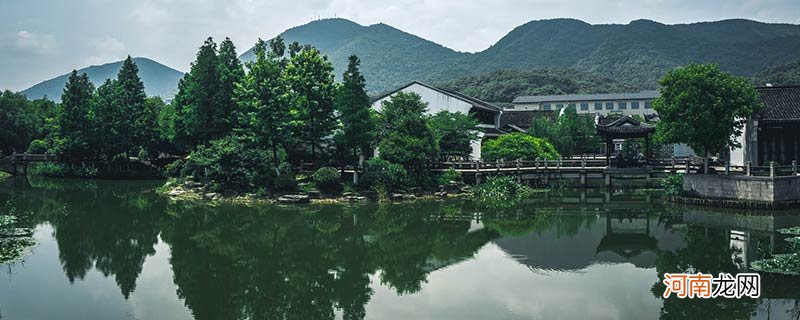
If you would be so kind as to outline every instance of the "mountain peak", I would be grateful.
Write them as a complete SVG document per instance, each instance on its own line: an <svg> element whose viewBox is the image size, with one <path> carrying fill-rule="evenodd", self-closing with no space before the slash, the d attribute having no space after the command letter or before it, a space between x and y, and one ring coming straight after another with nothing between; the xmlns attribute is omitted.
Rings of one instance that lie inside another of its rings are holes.
<svg viewBox="0 0 800 320"><path fill-rule="evenodd" d="M163 98L168 98L173 96L177 89L177 84L183 73L162 64L152 59L145 57L136 57L132 59L136 64L139 70L139 75L145 85L145 90L148 95L153 96L160 96ZM22 91L28 99L38 99L46 97L59 102L64 87L69 77L69 73L57 77L44 81ZM78 73L86 73L95 86L99 86L107 79L115 79L122 65L122 60L103 64L90 66L77 70Z"/></svg>

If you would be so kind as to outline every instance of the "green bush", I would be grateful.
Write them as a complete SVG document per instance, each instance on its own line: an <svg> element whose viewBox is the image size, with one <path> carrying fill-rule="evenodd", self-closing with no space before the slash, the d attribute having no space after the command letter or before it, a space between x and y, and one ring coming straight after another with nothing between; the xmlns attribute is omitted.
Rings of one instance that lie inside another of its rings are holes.
<svg viewBox="0 0 800 320"><path fill-rule="evenodd" d="M278 170L280 174L270 180L274 181L273 184L273 190L277 192L289 192L297 190L297 181L290 164L285 161L278 166Z"/></svg>
<svg viewBox="0 0 800 320"><path fill-rule="evenodd" d="M474 199L480 204L486 207L495 209L500 208L509 208L514 206L530 195L532 189L520 183L514 178L507 176L495 176L487 179L486 181L475 187L473 195Z"/></svg>
<svg viewBox="0 0 800 320"><path fill-rule="evenodd" d="M527 160L532 160L538 158L555 159L561 157L551 143L544 139L531 136L524 133L512 133L500 137L496 139L487 141L482 148L482 159L492 161L500 159L510 160L509 161L518 159Z"/></svg>
<svg viewBox="0 0 800 320"><path fill-rule="evenodd" d="M43 154L47 152L47 146L46 142L42 140L37 139L32 141L28 147L27 151L28 153L37 154Z"/></svg>
<svg viewBox="0 0 800 320"><path fill-rule="evenodd" d="M271 165L273 161L271 153L260 148L251 146L240 138L233 136L227 136L200 146L188 156L180 171L180 176L184 177L191 176L197 181L207 184L216 183L226 190L249 191L265 185L270 185L270 176L275 177L274 169Z"/></svg>
<svg viewBox="0 0 800 320"><path fill-rule="evenodd" d="M314 183L321 191L326 192L330 192L337 191L340 187L341 174L337 169L330 167L322 167L315 171L312 177Z"/></svg>
<svg viewBox="0 0 800 320"><path fill-rule="evenodd" d="M43 163L30 167L28 173L35 176L56 177L66 177L68 169L63 164L55 163L51 163Z"/></svg>
<svg viewBox="0 0 800 320"><path fill-rule="evenodd" d="M408 173L403 166L396 164L390 162L379 158L364 161L364 173L359 182L366 187L387 189L391 190L401 188L407 185L409 178Z"/></svg>
<svg viewBox="0 0 800 320"><path fill-rule="evenodd" d="M439 178L439 183L442 185L448 184L452 181L457 182L462 182L463 178L461 172L455 170L451 168L443 172Z"/></svg>
<svg viewBox="0 0 800 320"><path fill-rule="evenodd" d="M674 175L669 175L661 181L661 185L667 195L675 196L680 195L683 187L683 183L684 177L682 174L672 174Z"/></svg>
<svg viewBox="0 0 800 320"><path fill-rule="evenodd" d="M164 171L167 176L170 177L179 177L184 166L185 162L183 159L178 159L173 162L168 164L164 167Z"/></svg>

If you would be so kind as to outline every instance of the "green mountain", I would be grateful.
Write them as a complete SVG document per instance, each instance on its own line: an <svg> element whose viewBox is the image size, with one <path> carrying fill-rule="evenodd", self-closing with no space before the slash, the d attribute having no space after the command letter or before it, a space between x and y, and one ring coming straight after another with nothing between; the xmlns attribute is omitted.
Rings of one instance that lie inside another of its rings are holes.
<svg viewBox="0 0 800 320"><path fill-rule="evenodd" d="M800 26L788 24L771 24L741 19L687 24L667 25L647 20L639 20L626 24L592 25L575 19L560 19L532 21L514 29L489 48L477 53L458 52L383 24L364 26L345 19L324 19L290 29L281 34L288 43L294 41L315 46L330 57L338 73L344 70L348 55L355 54L362 59L362 71L372 92L387 91L413 80L441 83L464 77L502 69L527 70L537 68L559 67L591 72L620 82L635 83L647 89L657 88L657 80L668 70L685 64L711 62L718 63L722 69L740 76L751 77L768 67L787 63L796 59L796 54L800 49ZM252 50L241 55L243 60L252 60Z"/></svg>
<svg viewBox="0 0 800 320"><path fill-rule="evenodd" d="M177 85L179 80L183 77L183 73L147 58L138 57L133 59L137 65L139 70L139 75L145 86L146 93L150 96L161 96L162 98L169 99L174 96L177 91ZM42 82L22 91L29 99L36 99L46 97L54 100L59 101L64 87L70 74L65 74L58 77L48 80ZM96 66L92 66L78 70L79 73L87 73L91 81L97 86L101 85L106 79L115 79L122 65L122 61L115 62Z"/></svg>
<svg viewBox="0 0 800 320"><path fill-rule="evenodd" d="M441 84L442 87L458 91L483 100L493 102L505 102L510 103L514 98L524 95L548 95L586 93L635 92L643 89L638 86L602 77L592 73L566 68L546 68L544 69L518 70L499 70L473 76L469 76L446 83Z"/></svg>
<svg viewBox="0 0 800 320"><path fill-rule="evenodd" d="M290 29L281 34L286 44L296 41L301 44L310 44L328 56L335 68L337 79L341 78L341 73L346 69L349 55L357 54L362 62L362 72L366 78L369 91L376 92L388 90L416 79L429 80L437 74L453 75L458 74L454 69L458 69L452 62L463 59L467 54L459 53L443 46L399 30L385 24L363 26L345 19L323 19ZM239 57L244 61L250 61L255 58L252 48ZM441 79L453 80L447 76Z"/></svg>
<svg viewBox="0 0 800 320"><path fill-rule="evenodd" d="M756 75L754 80L756 85L762 86L768 83L777 86L796 86L800 85L800 60L779 65L768 68Z"/></svg>

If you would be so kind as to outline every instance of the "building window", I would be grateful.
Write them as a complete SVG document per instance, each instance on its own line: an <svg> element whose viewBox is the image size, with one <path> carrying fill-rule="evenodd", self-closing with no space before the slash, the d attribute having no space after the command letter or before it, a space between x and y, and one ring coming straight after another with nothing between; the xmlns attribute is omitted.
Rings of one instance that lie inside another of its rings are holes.
<svg viewBox="0 0 800 320"><path fill-rule="evenodd" d="M563 104L556 104L556 110L559 110L563 108Z"/></svg>
<svg viewBox="0 0 800 320"><path fill-rule="evenodd" d="M651 101L645 101L644 104L644 108L647 109L652 109Z"/></svg>
<svg viewBox="0 0 800 320"><path fill-rule="evenodd" d="M640 107L640 106L639 102L632 102L631 105L631 109L639 109Z"/></svg>
<svg viewBox="0 0 800 320"><path fill-rule="evenodd" d="M606 102L606 110L614 110L613 102Z"/></svg>
<svg viewBox="0 0 800 320"><path fill-rule="evenodd" d="M627 108L627 103L625 102L619 102L618 105L618 109L621 110L626 110Z"/></svg>
<svg viewBox="0 0 800 320"><path fill-rule="evenodd" d="M543 110L551 110L551 104L544 104L543 106Z"/></svg>
<svg viewBox="0 0 800 320"><path fill-rule="evenodd" d="M576 108L576 104L574 103L570 103L569 102L568 107L574 109Z"/></svg>
<svg viewBox="0 0 800 320"><path fill-rule="evenodd" d="M589 106L588 103L581 103L580 105L580 109L583 110L589 110Z"/></svg>
<svg viewBox="0 0 800 320"><path fill-rule="evenodd" d="M594 105L594 110L602 110L602 103L600 102L595 102Z"/></svg>

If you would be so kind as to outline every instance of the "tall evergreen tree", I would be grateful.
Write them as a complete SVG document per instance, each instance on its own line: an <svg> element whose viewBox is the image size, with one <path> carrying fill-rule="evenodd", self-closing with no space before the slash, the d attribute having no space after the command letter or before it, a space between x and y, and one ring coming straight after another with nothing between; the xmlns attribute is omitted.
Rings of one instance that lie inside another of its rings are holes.
<svg viewBox="0 0 800 320"><path fill-rule="evenodd" d="M219 73L219 67L216 44L210 36L199 49L196 60L192 64L190 70L179 83L179 91L173 102L176 111L175 142L182 151L188 151L199 144L203 144L211 139L212 118L218 103L218 92L220 80Z"/></svg>
<svg viewBox="0 0 800 320"><path fill-rule="evenodd" d="M248 72L243 81L236 89L236 98L240 108L245 114L246 122L257 140L269 147L272 152L274 164L277 168L279 162L279 152L287 138L288 130L287 126L289 122L289 100L288 89L282 76L282 69L278 54L274 51L266 52L266 42L259 39L255 46L256 60L247 63Z"/></svg>
<svg viewBox="0 0 800 320"><path fill-rule="evenodd" d="M87 138L93 134L92 125L91 104L94 92L94 87L85 73L78 75L77 71L73 70L69 77L62 94L62 101L59 107L59 134L58 143L61 155L65 161L76 163L87 159L92 151L89 149L90 143Z"/></svg>
<svg viewBox="0 0 800 320"><path fill-rule="evenodd" d="M218 58L219 82L219 89L217 99L219 102L212 119L213 123L210 134L216 138L224 135L237 126L237 105L234 99L234 91L236 84L241 82L244 78L245 74L241 61L237 58L236 49L232 41L228 37L220 44Z"/></svg>
<svg viewBox="0 0 800 320"><path fill-rule="evenodd" d="M353 161L357 161L360 156L364 155L369 148L374 136L375 125L371 115L370 100L365 88L366 82L359 69L360 61L357 56L351 55L348 60L348 66L343 75L343 84L337 89L336 102L336 106L342 126L342 131L340 139L338 139L344 148L349 149L352 153Z"/></svg>
<svg viewBox="0 0 800 320"><path fill-rule="evenodd" d="M152 140L155 134L155 127L154 122L155 116L147 107L145 103L147 97L144 89L144 85L138 74L138 68L129 55L124 62L118 74L116 82L116 102L119 103L115 113L116 123L120 135L116 137L124 147L124 153L128 156L134 156L138 155L139 151Z"/></svg>
<svg viewBox="0 0 800 320"><path fill-rule="evenodd" d="M113 160L116 156L124 154L126 147L124 139L119 139L121 135L120 130L122 128L118 122L121 121L124 116L117 100L117 85L115 80L107 79L97 90L93 104L95 129L96 130L93 141L96 148L102 161L107 163Z"/></svg>
<svg viewBox="0 0 800 320"><path fill-rule="evenodd" d="M313 47L306 47L289 60L285 73L286 79L293 93L293 114L297 124L295 137L299 138L310 146L312 160L316 160L316 152L323 138L331 134L335 127L334 100L336 87L334 80L333 67L329 60Z"/></svg>

